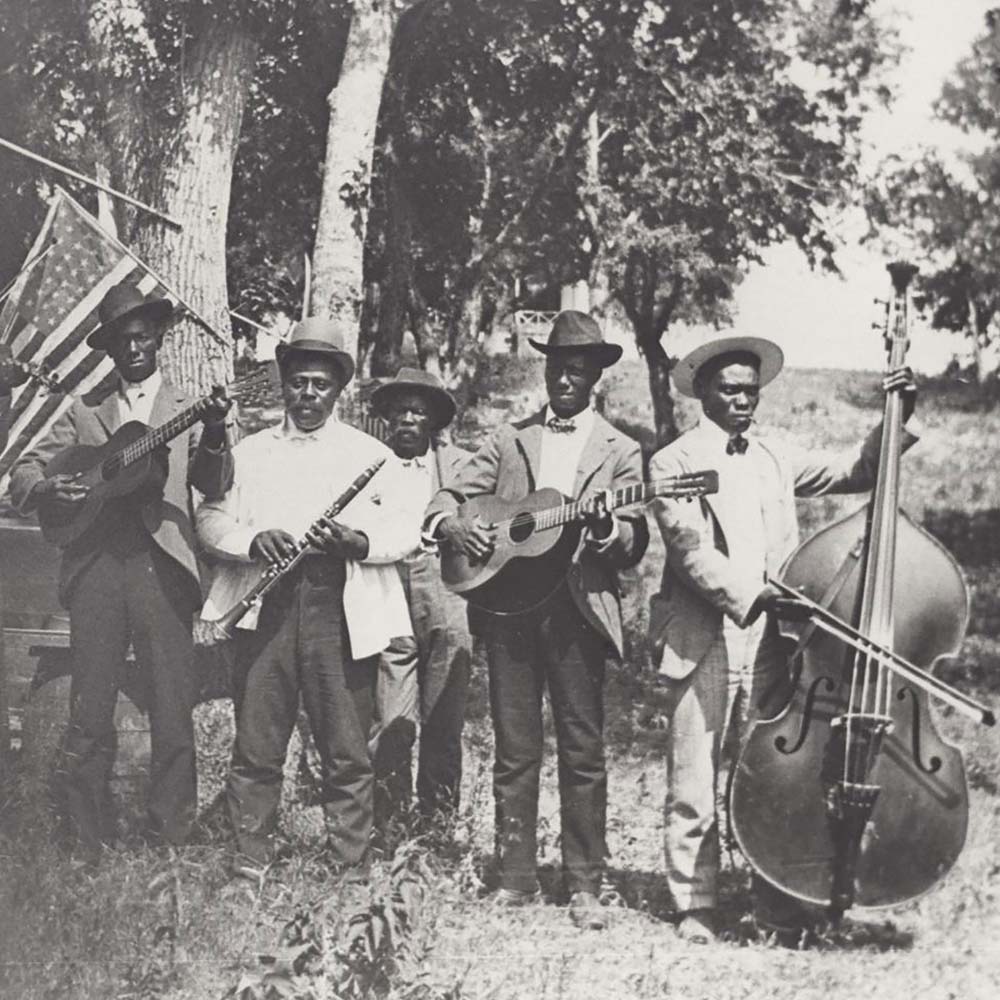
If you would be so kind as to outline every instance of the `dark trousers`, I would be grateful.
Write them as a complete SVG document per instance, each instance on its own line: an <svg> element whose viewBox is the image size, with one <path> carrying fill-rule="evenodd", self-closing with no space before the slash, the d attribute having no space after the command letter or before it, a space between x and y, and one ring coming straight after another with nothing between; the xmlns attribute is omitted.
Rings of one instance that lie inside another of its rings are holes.
<svg viewBox="0 0 1000 1000"><path fill-rule="evenodd" d="M606 855L606 818L607 784L603 738L603 690L608 644L584 619L564 586L540 612L508 621L495 620L483 629L487 645L491 712L495 735L494 790L502 887L532 891L536 884L536 835L540 770L543 751L542 694L548 685L557 743L563 865L569 892L598 889Z"/></svg>
<svg viewBox="0 0 1000 1000"><path fill-rule="evenodd" d="M301 696L322 766L322 798L330 850L336 863L351 864L362 859L371 834L373 806L373 774L366 744L373 710L376 657L353 661L343 618L342 605L345 568L343 561L330 556L309 556L264 602L256 631L239 630L234 681L237 731L226 796L239 852L253 863L265 864L272 859L284 761Z"/></svg>
<svg viewBox="0 0 1000 1000"><path fill-rule="evenodd" d="M462 772L462 730L471 669L471 638L467 629L467 603L443 587L437 558L422 553L398 563L415 635L395 638L381 655L376 701L379 728L371 743L377 778L377 809L381 822L409 800L411 784L411 747L417 721L421 725L417 780L417 804L423 819L453 813L458 806ZM407 720L412 724L395 738L382 740L381 736L395 720ZM411 739L404 745L400 739L408 734Z"/></svg>
<svg viewBox="0 0 1000 1000"><path fill-rule="evenodd" d="M151 781L148 804L151 832L169 843L180 844L188 838L196 812L196 763L191 713L195 691L193 664L192 619L198 600L198 585L180 565L161 551L143 529L125 519L116 535L80 575L69 599L72 664L70 720L56 772L56 791L80 845L91 850L114 837L109 781L116 747L114 712L130 639L138 662L150 679Z"/></svg>

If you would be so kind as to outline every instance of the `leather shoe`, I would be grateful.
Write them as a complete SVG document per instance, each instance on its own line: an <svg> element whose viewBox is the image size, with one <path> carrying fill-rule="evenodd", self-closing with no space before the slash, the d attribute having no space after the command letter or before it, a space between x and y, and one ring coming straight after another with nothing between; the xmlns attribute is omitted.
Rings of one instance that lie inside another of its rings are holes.
<svg viewBox="0 0 1000 1000"><path fill-rule="evenodd" d="M537 901L539 894L537 890L526 890L499 888L491 898L491 902L498 907L511 908L525 906Z"/></svg>
<svg viewBox="0 0 1000 1000"><path fill-rule="evenodd" d="M602 930L607 926L607 918L603 908L597 896L593 892L582 890L573 893L570 900L570 916L575 926L581 929Z"/></svg>
<svg viewBox="0 0 1000 1000"><path fill-rule="evenodd" d="M682 940L697 944L707 944L716 940L717 936L714 925L714 913L710 908L688 910L682 917L676 928L676 934Z"/></svg>

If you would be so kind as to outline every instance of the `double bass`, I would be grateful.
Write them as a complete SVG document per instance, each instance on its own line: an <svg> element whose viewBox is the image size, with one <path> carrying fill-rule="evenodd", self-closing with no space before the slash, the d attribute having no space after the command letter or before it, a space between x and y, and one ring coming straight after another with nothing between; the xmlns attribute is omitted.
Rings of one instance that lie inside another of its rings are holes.
<svg viewBox="0 0 1000 1000"><path fill-rule="evenodd" d="M751 726L730 780L730 824L740 849L760 877L797 900L825 908L835 922L848 908L892 906L924 893L950 870L963 848L968 822L968 798L962 753L938 734L928 704L930 697L941 699L983 723L993 724L991 711L933 676L934 664L957 653L968 620L969 598L962 574L951 554L899 509L902 401L897 389L885 397L882 435L875 487L868 505L817 532L790 555L775 583L786 596L795 599L804 622L784 621L777 626L789 652L786 697L781 711ZM908 287L917 270L907 262L888 265L894 288L885 328L889 372L903 366L908 344Z"/></svg>

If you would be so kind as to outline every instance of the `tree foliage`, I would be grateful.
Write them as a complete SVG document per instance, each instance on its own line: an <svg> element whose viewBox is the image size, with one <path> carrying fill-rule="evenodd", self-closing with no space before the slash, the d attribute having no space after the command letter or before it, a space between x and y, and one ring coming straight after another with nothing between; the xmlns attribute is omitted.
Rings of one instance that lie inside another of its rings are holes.
<svg viewBox="0 0 1000 1000"><path fill-rule="evenodd" d="M962 153L950 164L937 151L927 150L915 162L905 163L896 159L886 164L869 192L868 207L874 230L889 234L902 230L916 246L923 259L916 286L932 310L932 323L935 328L966 333L973 349L975 376L981 378L981 350L994 338L1000 307L1000 266L995 253L1000 241L1000 8L987 15L985 29L945 85L934 110L939 118L956 126L975 141L976 151Z"/></svg>

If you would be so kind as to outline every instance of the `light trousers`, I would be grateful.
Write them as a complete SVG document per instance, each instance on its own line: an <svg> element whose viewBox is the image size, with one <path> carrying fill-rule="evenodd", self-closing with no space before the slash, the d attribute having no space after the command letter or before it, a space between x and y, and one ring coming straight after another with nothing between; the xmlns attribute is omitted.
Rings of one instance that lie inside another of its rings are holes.
<svg viewBox="0 0 1000 1000"><path fill-rule="evenodd" d="M734 756L753 719L757 717L756 702L774 675L773 639L764 633L763 618L744 630L728 623L709 649L701 663L688 677L678 681L663 679L668 695L667 792L665 807L665 852L667 879L677 911L716 907L720 859L719 806L724 787L720 780L727 751Z"/></svg>

